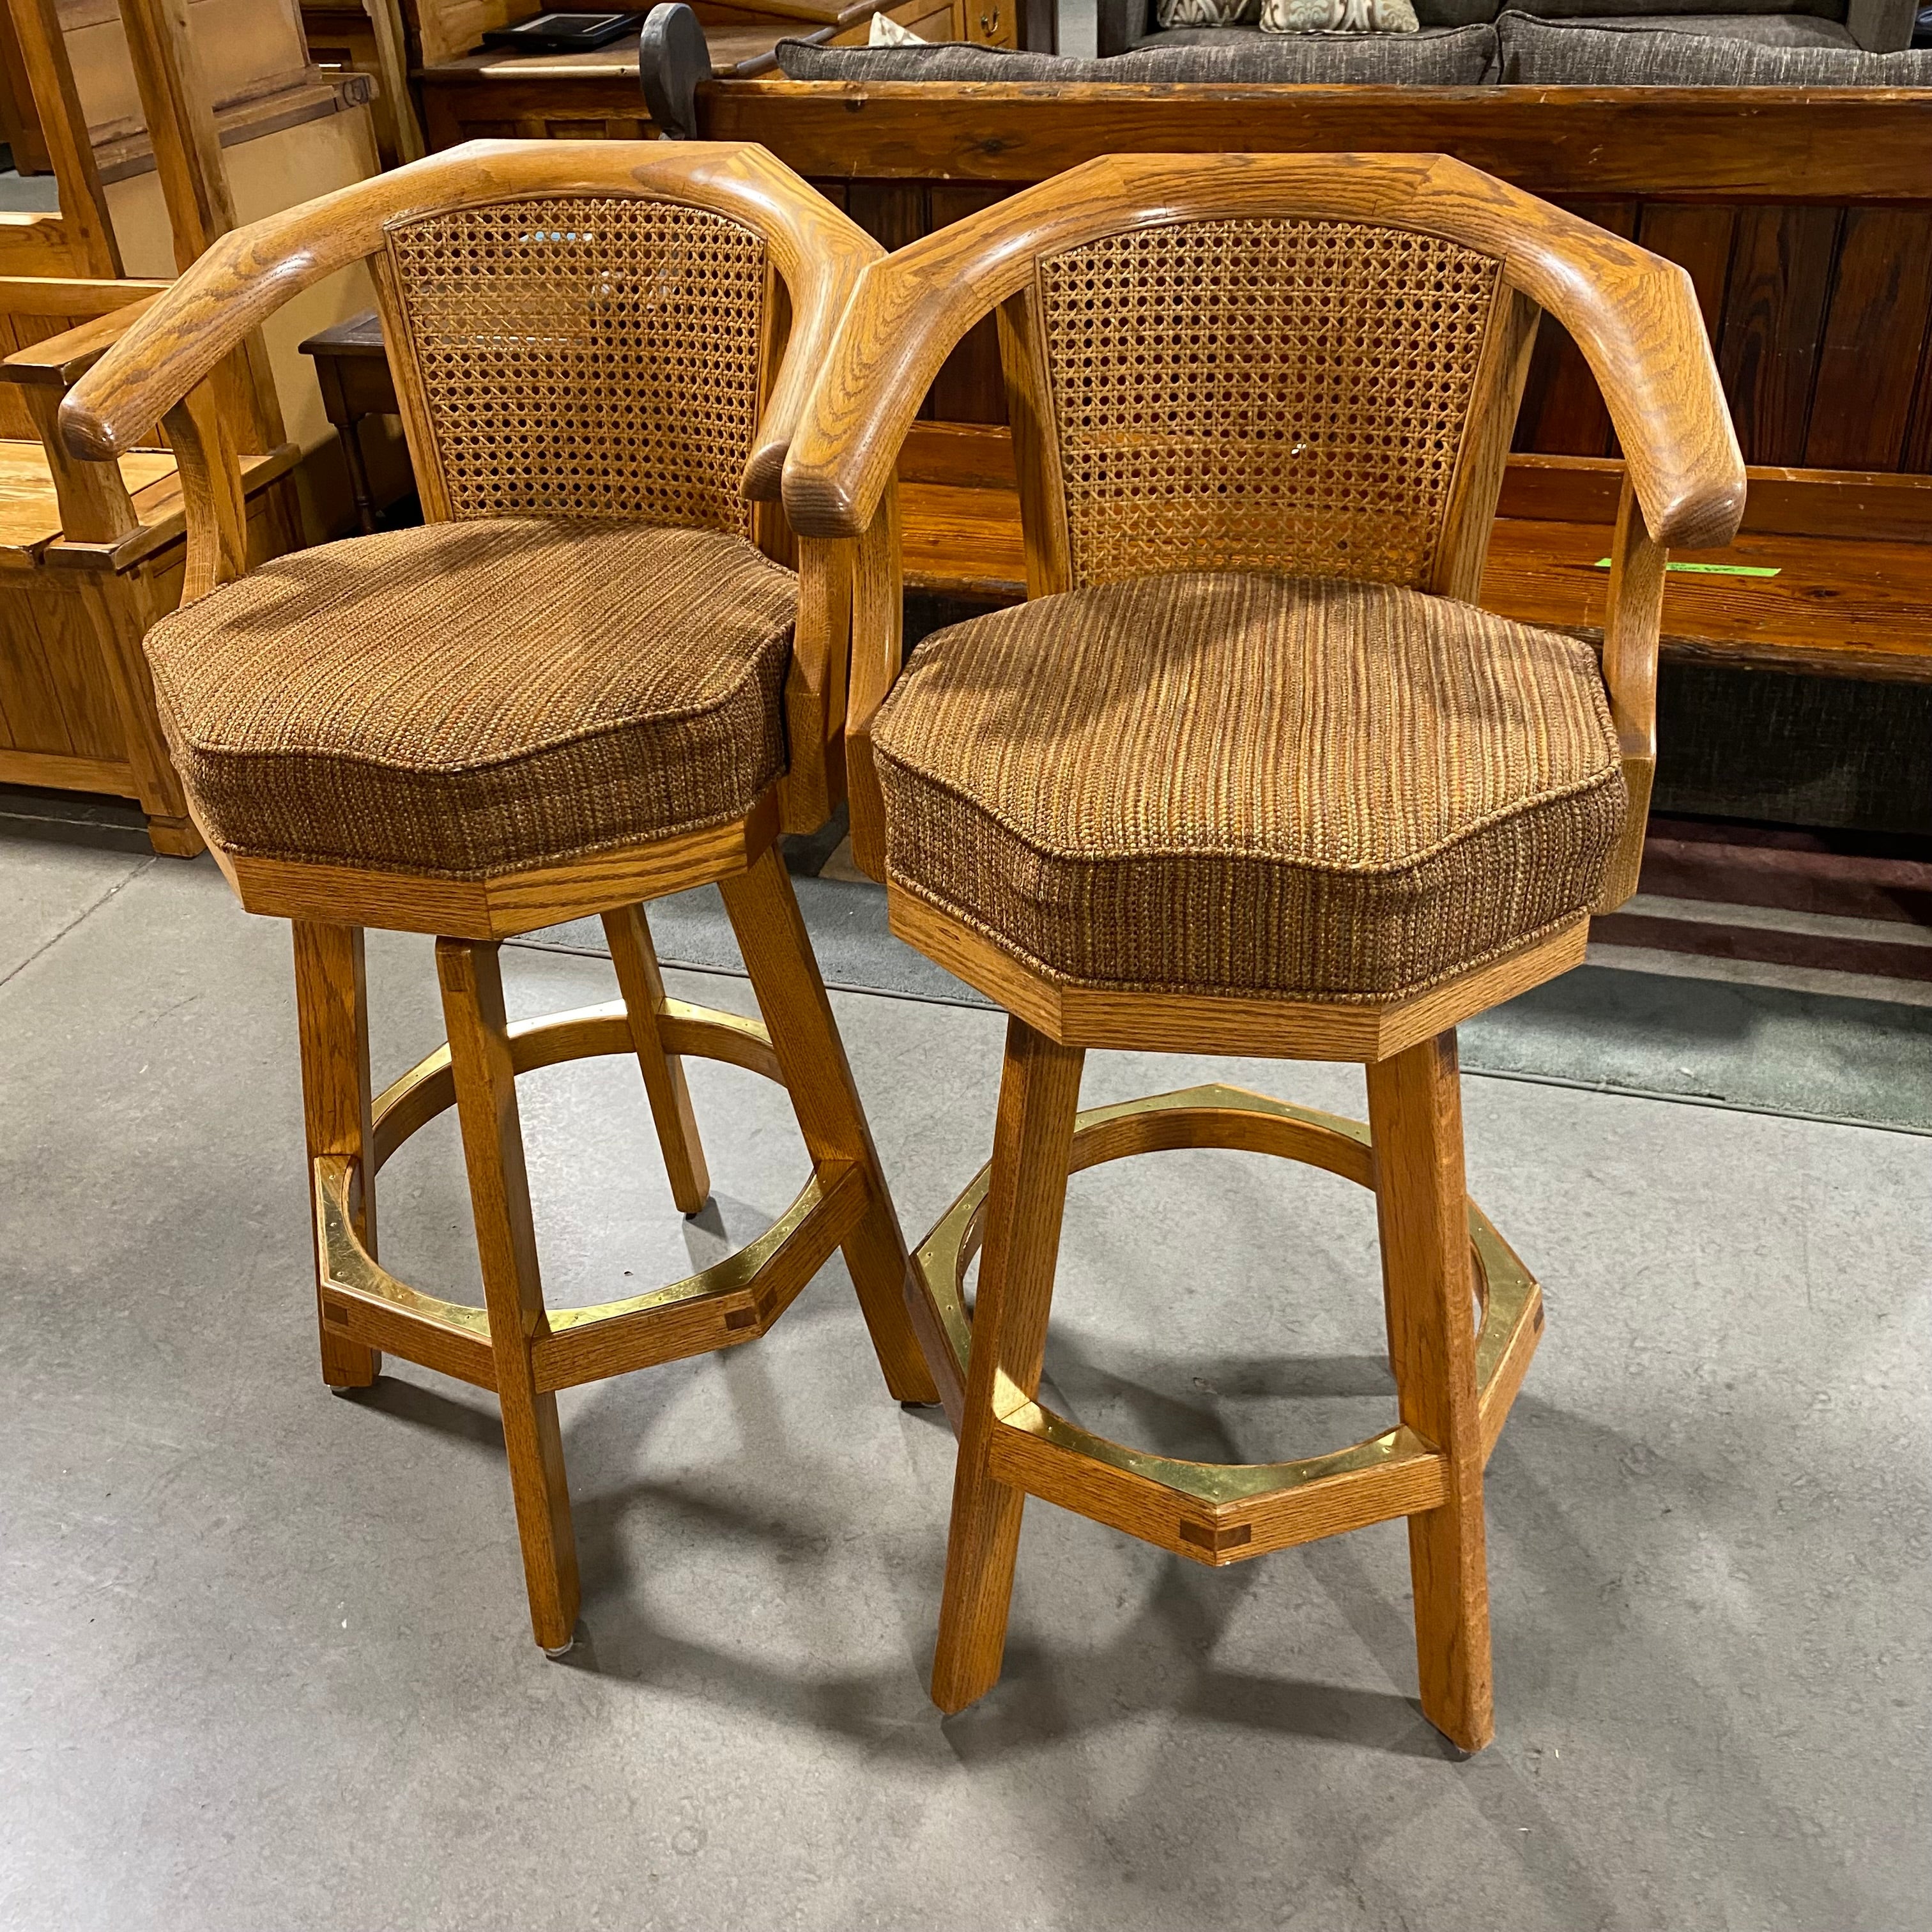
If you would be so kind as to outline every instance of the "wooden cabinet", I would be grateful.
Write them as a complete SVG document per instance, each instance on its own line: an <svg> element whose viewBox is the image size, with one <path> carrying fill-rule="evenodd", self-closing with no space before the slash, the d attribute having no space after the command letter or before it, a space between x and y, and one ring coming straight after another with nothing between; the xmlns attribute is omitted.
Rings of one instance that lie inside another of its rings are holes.
<svg viewBox="0 0 1932 1932"><path fill-rule="evenodd" d="M980 44L1012 48L1018 44L1015 14L1020 0L961 0L962 30L955 38Z"/></svg>
<svg viewBox="0 0 1932 1932"><path fill-rule="evenodd" d="M594 52L546 57L475 50L424 67L418 76L428 148L434 151L478 138L639 138L652 132L638 82L636 41L628 38ZM867 41L872 15L881 11L921 38L1012 47L1022 46L1027 0L897 0L881 8L875 0L791 0L786 19L760 14L754 6L693 0L718 77L746 79L774 74L772 50L778 39L825 32L834 45L858 45ZM403 0L424 45L446 44L454 14L446 0ZM1040 33L1051 36L1054 14L1051 0L1034 0Z"/></svg>

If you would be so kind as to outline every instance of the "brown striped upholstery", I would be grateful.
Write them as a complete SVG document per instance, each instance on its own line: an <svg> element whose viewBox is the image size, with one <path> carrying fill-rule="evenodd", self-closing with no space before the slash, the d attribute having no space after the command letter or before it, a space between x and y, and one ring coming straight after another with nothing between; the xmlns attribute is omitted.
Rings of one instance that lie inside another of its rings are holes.
<svg viewBox="0 0 1932 1932"><path fill-rule="evenodd" d="M146 640L162 718L197 815L212 842L234 853L464 877L486 875L718 824L745 812L784 766L781 699L796 606L796 578L736 536L623 520L520 519L450 523L356 539L279 558L162 622Z"/></svg>
<svg viewBox="0 0 1932 1932"><path fill-rule="evenodd" d="M1454 602L1386 585L1252 574L1177 573L1043 598L936 634L914 652L874 728L892 884L963 919L1025 962L1058 980L1098 986L1349 1000L1404 995L1480 962L1589 908L1628 803L1605 693L1589 647Z"/></svg>

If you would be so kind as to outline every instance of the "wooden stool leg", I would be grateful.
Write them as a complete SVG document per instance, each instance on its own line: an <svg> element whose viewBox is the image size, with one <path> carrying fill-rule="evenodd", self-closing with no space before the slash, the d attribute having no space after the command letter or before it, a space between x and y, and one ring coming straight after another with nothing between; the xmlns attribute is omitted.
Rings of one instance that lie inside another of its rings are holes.
<svg viewBox="0 0 1932 1932"><path fill-rule="evenodd" d="M912 1264L788 876L770 848L746 874L722 882L721 891L812 1159L858 1164L867 1175L871 1205L842 1248L889 1390L901 1402L936 1403L939 1392L915 1336L911 1311L917 1289Z"/></svg>
<svg viewBox="0 0 1932 1932"><path fill-rule="evenodd" d="M560 1655L572 1642L580 1602L578 1568L555 1396L536 1389L531 1343L547 1330L496 945L442 939L436 944L436 958L489 1320L496 1382L534 1633L545 1651Z"/></svg>
<svg viewBox="0 0 1932 1932"><path fill-rule="evenodd" d="M377 1252L371 1118L372 1090L370 1069L364 936L361 928L296 921L292 926L310 1192L313 1192L313 1162L320 1155L348 1155L357 1162L356 1186L352 1210L358 1236L372 1257ZM323 1378L336 1389L368 1387L380 1372L380 1353L331 1329L323 1313L320 1295L323 1257L316 1253L317 1313Z"/></svg>
<svg viewBox="0 0 1932 1932"><path fill-rule="evenodd" d="M687 1216L698 1213L710 1196L710 1184L681 1058L664 1050L658 1023L667 997L643 908L634 905L604 914L603 921L676 1204Z"/></svg>
<svg viewBox="0 0 1932 1932"><path fill-rule="evenodd" d="M989 1468L993 1432L1004 1412L1035 1397L1040 1378L1084 1058L1082 1050L1060 1046L1010 1017L960 1442L932 1691L934 1702L951 1714L990 1690L1000 1671L1025 1495L994 1478Z"/></svg>
<svg viewBox="0 0 1932 1932"><path fill-rule="evenodd" d="M1494 1732L1483 1489L1484 1459L1475 1372L1472 1284L1456 1039L1452 1030L1366 1070L1390 1352L1402 1422L1435 1444L1448 1458L1449 1497L1441 1507L1408 1520L1421 1702L1430 1721L1466 1751L1482 1748Z"/></svg>

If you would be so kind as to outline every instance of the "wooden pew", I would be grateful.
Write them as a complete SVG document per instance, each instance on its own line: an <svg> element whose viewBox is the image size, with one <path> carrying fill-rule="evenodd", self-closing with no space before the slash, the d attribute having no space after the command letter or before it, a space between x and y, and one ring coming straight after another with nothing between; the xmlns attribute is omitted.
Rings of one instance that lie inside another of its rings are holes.
<svg viewBox="0 0 1932 1932"><path fill-rule="evenodd" d="M14 20L59 187L62 213L1 234L16 244L1 254L0 346L0 782L106 793L138 800L156 850L187 856L202 849L157 720L140 640L150 625L179 602L184 560L184 503L174 456L159 443L111 464L82 464L69 456L57 433L57 411L67 389L112 344L164 283L128 279L52 0L12 0ZM222 436L238 456L251 559L275 555L299 542L290 476L299 452L286 440L274 392L258 357L226 370L218 406ZM140 70L159 174L177 235L205 236L223 202L206 170L214 146L212 124L197 141L188 116L160 111L164 95L180 96L179 49L164 34L142 40ZM158 10L130 10L136 26L166 25Z"/></svg>
<svg viewBox="0 0 1932 1932"><path fill-rule="evenodd" d="M1699 289L1753 482L1744 531L1721 555L1678 559L1671 575L1664 618L1674 657L1854 676L1932 681L1932 91L1371 88L801 83L715 80L698 90L701 134L762 141L892 248L1093 156L1114 152L1444 152L1518 183L1683 264ZM1600 620L1619 465L1604 406L1574 346L1546 319L1522 412L1484 586L1484 602L1524 619L1589 630ZM988 323L953 356L935 384L904 466L909 572L928 590L968 596L1018 596L1022 573L997 339Z"/></svg>

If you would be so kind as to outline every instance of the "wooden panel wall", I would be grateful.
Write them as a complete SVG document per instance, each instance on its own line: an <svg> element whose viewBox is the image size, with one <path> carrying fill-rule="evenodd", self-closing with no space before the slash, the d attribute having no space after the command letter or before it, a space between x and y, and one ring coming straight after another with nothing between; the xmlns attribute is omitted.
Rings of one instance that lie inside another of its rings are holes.
<svg viewBox="0 0 1932 1932"><path fill-rule="evenodd" d="M1565 205L1684 266L1696 285L1747 462L1759 465L1874 472L1924 472L1932 466L1932 210L1786 203L1747 206L1624 201ZM1557 324L1545 320L1514 443L1517 451L1598 458L1616 453L1613 435L1581 356Z"/></svg>

